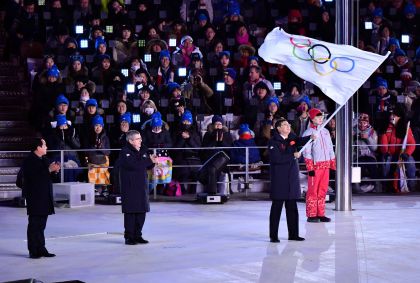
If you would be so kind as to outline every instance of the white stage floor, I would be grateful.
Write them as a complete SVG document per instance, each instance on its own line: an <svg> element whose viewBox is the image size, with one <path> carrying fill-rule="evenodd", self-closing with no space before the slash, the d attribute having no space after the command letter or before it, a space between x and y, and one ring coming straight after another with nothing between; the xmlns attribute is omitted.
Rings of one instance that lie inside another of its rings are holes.
<svg viewBox="0 0 420 283"><path fill-rule="evenodd" d="M327 215L334 220L330 223L306 223L304 203L299 203L300 221L300 235L307 239L303 242L288 241L284 210L282 216L279 235L281 242L277 244L270 243L268 236L268 218L270 201L231 201L222 205L204 205L169 202L153 202L144 227L144 238L151 242L146 245L126 246L123 242L123 217L118 206L99 205L79 209L60 208L49 218L46 231L48 251L58 254L56 258L29 259L26 246L26 210L21 208L0 207L0 282L29 278L33 278L46 282L77 280L88 282L151 282L155 283L218 282L242 283L249 282L419 282L420 274L420 196L358 196L353 199L353 212L334 212L335 203L327 204Z"/></svg>

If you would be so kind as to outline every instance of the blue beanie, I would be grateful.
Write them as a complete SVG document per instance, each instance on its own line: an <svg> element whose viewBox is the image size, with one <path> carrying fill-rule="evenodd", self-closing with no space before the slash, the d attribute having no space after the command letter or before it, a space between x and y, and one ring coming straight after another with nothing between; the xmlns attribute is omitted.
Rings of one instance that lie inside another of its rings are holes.
<svg viewBox="0 0 420 283"><path fill-rule="evenodd" d="M56 115L56 120L57 124L56 126L58 127L62 125L66 125L67 123L67 119L65 115Z"/></svg>
<svg viewBox="0 0 420 283"><path fill-rule="evenodd" d="M50 76L57 78L59 77L60 73L60 72L57 67L58 66L54 65L52 67L48 69L47 74L48 78Z"/></svg>
<svg viewBox="0 0 420 283"><path fill-rule="evenodd" d="M86 102L86 107L91 106L93 106L98 107L98 103L97 103L96 99L91 98L93 99L88 99Z"/></svg>
<svg viewBox="0 0 420 283"><path fill-rule="evenodd" d="M151 126L154 127L161 127L163 124L163 122L161 118L157 117L153 118L152 118L151 122Z"/></svg>
<svg viewBox="0 0 420 283"><path fill-rule="evenodd" d="M71 63L75 63L73 62L78 61L82 64L84 61L84 57L81 55L79 54L74 55L70 56Z"/></svg>
<svg viewBox="0 0 420 283"><path fill-rule="evenodd" d="M256 56L249 56L248 58L248 62L252 61L250 60L254 60L258 62L259 62L259 58Z"/></svg>
<svg viewBox="0 0 420 283"><path fill-rule="evenodd" d="M180 89L180 85L178 83L174 82L169 82L167 88L168 86L168 94L169 92L170 96L175 89Z"/></svg>
<svg viewBox="0 0 420 283"><path fill-rule="evenodd" d="M55 105L57 106L61 104L64 104L69 105L69 100L62 94L60 94L56 99Z"/></svg>
<svg viewBox="0 0 420 283"><path fill-rule="evenodd" d="M111 57L107 54L102 54L97 57L99 63L103 63L101 62L106 59L108 60L111 60Z"/></svg>
<svg viewBox="0 0 420 283"><path fill-rule="evenodd" d="M272 96L268 98L267 101L267 105L268 107L271 103L275 103L277 106L278 108L280 104L280 102L277 96Z"/></svg>
<svg viewBox="0 0 420 283"><path fill-rule="evenodd" d="M92 126L95 126L99 124L100 125L103 127L104 126L104 122L102 117L99 115L97 115L93 117L92 120Z"/></svg>
<svg viewBox="0 0 420 283"><path fill-rule="evenodd" d="M414 4L410 3L408 3L404 8L404 15L412 14L416 15L416 8Z"/></svg>
<svg viewBox="0 0 420 283"><path fill-rule="evenodd" d="M393 37L392 36L389 40L388 46L392 45L396 45L398 49L399 47L400 49L400 44L398 39Z"/></svg>
<svg viewBox="0 0 420 283"><path fill-rule="evenodd" d="M96 40L95 45L95 49L98 49L99 45L104 44L106 47L107 45L105 39L102 37L98 37Z"/></svg>
<svg viewBox="0 0 420 283"><path fill-rule="evenodd" d="M308 106L310 109L311 107L311 102L308 96L306 95L304 95L299 101L299 103L305 102Z"/></svg>
<svg viewBox="0 0 420 283"><path fill-rule="evenodd" d="M198 19L199 21L206 20L208 21L208 17L203 13L201 13L198 15Z"/></svg>
<svg viewBox="0 0 420 283"><path fill-rule="evenodd" d="M383 15L383 11L382 8L375 8L375 10L373 12L373 16L376 17L381 17L382 19Z"/></svg>
<svg viewBox="0 0 420 283"><path fill-rule="evenodd" d="M163 58L168 57L166 58L170 59L170 54L168 50L162 50L161 52L160 50L159 60L161 60Z"/></svg>
<svg viewBox="0 0 420 283"><path fill-rule="evenodd" d="M189 121L192 125L193 121L193 117L191 112L187 110L186 110L181 117L181 122L185 121Z"/></svg>
<svg viewBox="0 0 420 283"><path fill-rule="evenodd" d="M223 120L222 116L218 115L214 115L212 119L212 124L213 124L217 122L219 122L223 124L224 121Z"/></svg>
<svg viewBox="0 0 420 283"><path fill-rule="evenodd" d="M125 113L120 116L120 123L124 121L128 123L129 124L131 124L131 113L129 112L127 112Z"/></svg>
<svg viewBox="0 0 420 283"><path fill-rule="evenodd" d="M233 79L236 79L236 75L237 75L236 71L232 68L228 68L226 69L224 74L229 76Z"/></svg>
<svg viewBox="0 0 420 283"><path fill-rule="evenodd" d="M381 87L381 86L387 88L388 90L388 85L386 80L381 77L378 77L376 81L376 88Z"/></svg>
<svg viewBox="0 0 420 283"><path fill-rule="evenodd" d="M401 49L399 48L395 50L394 57L402 56L406 56L406 53Z"/></svg>
<svg viewBox="0 0 420 283"><path fill-rule="evenodd" d="M241 124L239 127L238 134L241 135L247 132L251 133L252 131L250 129L248 124Z"/></svg>
<svg viewBox="0 0 420 283"><path fill-rule="evenodd" d="M229 51L224 51L226 50L219 52L218 54L219 58L223 58L221 57L225 56L229 58L230 58L231 55Z"/></svg>

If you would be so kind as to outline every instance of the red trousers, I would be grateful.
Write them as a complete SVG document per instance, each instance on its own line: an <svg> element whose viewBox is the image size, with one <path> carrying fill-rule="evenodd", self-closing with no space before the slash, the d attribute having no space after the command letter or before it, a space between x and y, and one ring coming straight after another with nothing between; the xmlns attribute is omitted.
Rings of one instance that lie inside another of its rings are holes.
<svg viewBox="0 0 420 283"><path fill-rule="evenodd" d="M307 217L321 217L325 216L325 200L329 182L329 169L315 169L315 177L308 176L308 188L306 196L306 213Z"/></svg>

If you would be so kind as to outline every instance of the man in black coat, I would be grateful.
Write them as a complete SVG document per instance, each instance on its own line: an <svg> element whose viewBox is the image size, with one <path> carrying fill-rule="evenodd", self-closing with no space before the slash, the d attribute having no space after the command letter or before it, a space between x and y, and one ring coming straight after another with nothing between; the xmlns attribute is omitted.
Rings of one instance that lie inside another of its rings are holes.
<svg viewBox="0 0 420 283"><path fill-rule="evenodd" d="M116 176L121 191L122 211L124 214L124 223L125 233L124 231L125 244L130 245L134 245L138 243L144 244L149 242L142 238L142 228L145 222L146 212L150 212L149 199L149 195L146 171L154 167L157 157L147 154L147 148L141 146L142 139L140 133L134 130L129 130L126 136L127 144L120 152L119 157L115 164Z"/></svg>
<svg viewBox="0 0 420 283"><path fill-rule="evenodd" d="M300 198L301 190L299 180L299 171L297 159L302 155L297 151L298 144L303 144L310 139L315 139L314 135L304 138L300 138L291 132L291 127L286 119L282 118L275 123L275 128L272 132L272 137L268 144L270 164L270 196L272 203L270 214L270 242L279 242L278 235L279 222L283 205L285 202L287 223L289 236L289 240L302 241L306 239L299 237L298 220L298 210L296 200Z"/></svg>
<svg viewBox="0 0 420 283"><path fill-rule="evenodd" d="M26 198L28 219L27 236L28 243L29 257L35 259L43 257L54 257L55 255L48 252L45 246L45 240L44 231L46 226L48 215L54 214L53 196L52 189L52 183L50 173L60 171L60 164L54 162L50 164L46 158L47 148L45 140L37 137L33 142L30 155L25 160L22 167L23 173L23 196Z"/></svg>

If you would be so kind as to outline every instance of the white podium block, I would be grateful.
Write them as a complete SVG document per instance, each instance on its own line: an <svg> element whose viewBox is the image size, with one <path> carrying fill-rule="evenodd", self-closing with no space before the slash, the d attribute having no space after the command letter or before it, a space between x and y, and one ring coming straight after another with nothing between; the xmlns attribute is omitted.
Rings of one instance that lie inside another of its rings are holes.
<svg viewBox="0 0 420 283"><path fill-rule="evenodd" d="M65 200L69 200L69 207L71 208L75 207L90 206L94 206L95 202L94 184L77 182L69 182L65 183L53 183L53 196L55 201Z"/></svg>

